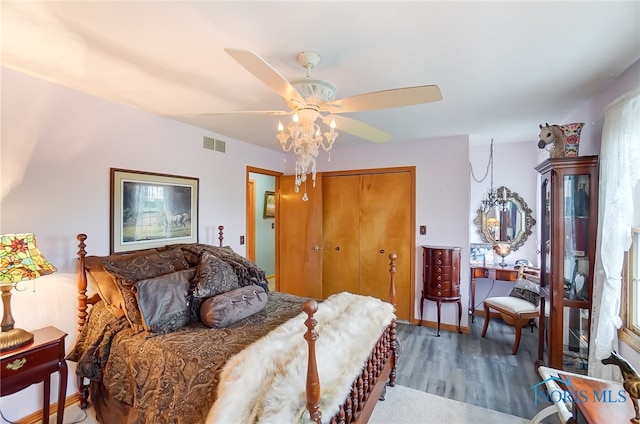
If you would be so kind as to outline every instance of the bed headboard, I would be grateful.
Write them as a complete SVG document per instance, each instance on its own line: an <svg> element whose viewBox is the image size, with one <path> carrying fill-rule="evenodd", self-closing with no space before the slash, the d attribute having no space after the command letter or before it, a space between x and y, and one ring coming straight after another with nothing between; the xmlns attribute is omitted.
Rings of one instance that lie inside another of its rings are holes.
<svg viewBox="0 0 640 424"><path fill-rule="evenodd" d="M77 316L78 332L80 332L85 324L88 313L88 309L90 305L93 305L101 299L98 293L94 294L90 297L86 296L88 282L86 270L86 255L87 255L85 242L87 238L86 234L82 233L77 235L77 240L79 241L77 254L78 258L78 281L77 285L78 289L78 299ZM219 247L223 247L224 239L224 225L218 225L218 233ZM132 253L130 252L124 252L122 254Z"/></svg>

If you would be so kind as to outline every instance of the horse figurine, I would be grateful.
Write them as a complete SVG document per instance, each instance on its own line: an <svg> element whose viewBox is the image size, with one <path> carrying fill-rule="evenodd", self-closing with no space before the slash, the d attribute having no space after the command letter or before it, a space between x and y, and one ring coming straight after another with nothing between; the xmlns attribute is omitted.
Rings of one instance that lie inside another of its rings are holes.
<svg viewBox="0 0 640 424"><path fill-rule="evenodd" d="M550 153L550 158L573 157L578 156L580 133L584 123L574 123L562 125L550 125L546 122L545 126L539 125L540 130L539 137L538 148L543 149L550 145L552 146Z"/></svg>
<svg viewBox="0 0 640 424"><path fill-rule="evenodd" d="M630 363L615 351L612 351L610 357L601 360L604 365L610 364L618 366L622 374L624 380L623 385L624 388L630 396L636 415L630 420L635 423L640 423L640 412L638 402L639 397L640 399L640 376L638 373Z"/></svg>

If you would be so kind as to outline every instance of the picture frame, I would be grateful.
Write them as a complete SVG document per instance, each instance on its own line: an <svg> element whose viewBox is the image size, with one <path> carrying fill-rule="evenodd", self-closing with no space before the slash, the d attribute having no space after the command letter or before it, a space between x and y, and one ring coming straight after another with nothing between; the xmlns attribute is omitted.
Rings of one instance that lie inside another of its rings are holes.
<svg viewBox="0 0 640 424"><path fill-rule="evenodd" d="M199 178L116 168L110 168L110 254L160 247L177 243L198 243L198 233Z"/></svg>
<svg viewBox="0 0 640 424"><path fill-rule="evenodd" d="M470 243L470 266L485 266L494 264L494 256L493 245L490 243Z"/></svg>
<svg viewBox="0 0 640 424"><path fill-rule="evenodd" d="M271 218L275 217L276 205L275 191L265 191L264 204L263 218Z"/></svg>

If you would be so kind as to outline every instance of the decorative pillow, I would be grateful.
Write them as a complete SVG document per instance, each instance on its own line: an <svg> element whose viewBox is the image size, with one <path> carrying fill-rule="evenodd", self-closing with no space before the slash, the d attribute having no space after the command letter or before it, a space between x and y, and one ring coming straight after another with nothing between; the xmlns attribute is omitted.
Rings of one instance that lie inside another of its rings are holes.
<svg viewBox="0 0 640 424"><path fill-rule="evenodd" d="M256 285L251 285L238 288L210 298L203 302L200 309L200 317L203 323L209 327L224 327L237 322L254 314L262 310L265 306L267 302L267 294L264 289Z"/></svg>
<svg viewBox="0 0 640 424"><path fill-rule="evenodd" d="M144 279L151 278L189 268L189 266L180 248L174 248L160 252L156 251L148 254L134 257L128 260L120 261L103 261L104 268L113 275L117 275L127 280L134 282Z"/></svg>
<svg viewBox="0 0 640 424"><path fill-rule="evenodd" d="M103 261L122 261L156 252L156 249L150 249L128 254L118 254L107 256L85 256L85 268L87 272L89 282L91 283L112 313L117 318L124 316L124 301L115 280L111 274L104 269Z"/></svg>
<svg viewBox="0 0 640 424"><path fill-rule="evenodd" d="M514 285L510 294L510 296L522 299L528 301L538 307L540 301L539 296L540 286L539 284L524 278L520 278L515 281Z"/></svg>
<svg viewBox="0 0 640 424"><path fill-rule="evenodd" d="M193 297L201 299L211 297L240 287L237 276L231 266L215 256L211 252L205 251L200 255L197 273L194 281L193 290Z"/></svg>
<svg viewBox="0 0 640 424"><path fill-rule="evenodd" d="M103 261L103 266L114 278L123 300L123 310L134 332L139 332L144 330L143 319L138 304L133 286L137 281L152 278L190 268L184 257L180 248L176 248L165 251L150 253L122 261Z"/></svg>
<svg viewBox="0 0 640 424"><path fill-rule="evenodd" d="M232 267L238 279L238 286L248 286L254 284L261 286L267 291L269 290L264 270L263 270L253 262L236 253L229 247L219 247L197 243L185 244L178 245L183 249L188 261L192 261L196 257L200 258L203 252L209 252L219 259L226 263Z"/></svg>
<svg viewBox="0 0 640 424"><path fill-rule="evenodd" d="M142 317L144 330L162 334L171 332L183 327L190 322L189 305L189 290L191 282L196 272L196 268L191 268L153 278L138 281L134 285L138 304Z"/></svg>

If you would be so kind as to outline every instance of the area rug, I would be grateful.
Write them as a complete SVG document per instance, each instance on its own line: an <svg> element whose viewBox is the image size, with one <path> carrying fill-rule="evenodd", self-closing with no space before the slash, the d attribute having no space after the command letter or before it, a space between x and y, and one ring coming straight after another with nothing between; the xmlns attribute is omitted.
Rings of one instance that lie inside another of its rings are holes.
<svg viewBox="0 0 640 424"><path fill-rule="evenodd" d="M377 403L368 424L506 424L526 424L531 422L519 417L438 396L397 385L393 387L387 387L385 400ZM78 404L74 404L65 410L64 422L82 422L82 424L97 424L93 408L89 408L86 412L80 409ZM55 413L51 418L50 422L55 422Z"/></svg>
<svg viewBox="0 0 640 424"><path fill-rule="evenodd" d="M468 423L481 424L523 424L531 422L523 418L438 396L397 385L393 387L387 387L385 400L377 403L369 422L371 424L464 424Z"/></svg>

